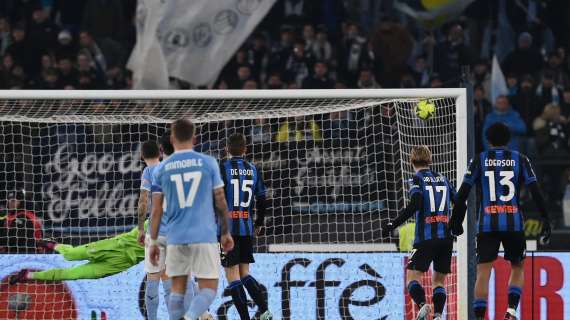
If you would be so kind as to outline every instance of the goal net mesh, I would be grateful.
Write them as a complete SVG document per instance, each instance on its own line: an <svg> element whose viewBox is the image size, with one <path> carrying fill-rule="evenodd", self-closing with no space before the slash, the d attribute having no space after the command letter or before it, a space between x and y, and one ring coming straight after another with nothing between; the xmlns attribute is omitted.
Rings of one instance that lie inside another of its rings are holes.
<svg viewBox="0 0 570 320"><path fill-rule="evenodd" d="M140 159L140 147L143 141L157 140L168 130L170 122L181 117L190 117L198 126L196 149L222 160L225 156L225 140L231 133L242 132L248 139L247 158L260 168L268 190L269 206L265 232L256 239L256 251L262 253L278 251L275 255L312 261L315 266L303 265L313 281L301 276L303 266L284 271L275 258L259 256L264 269L256 272L289 272L288 277L305 279L306 284L261 283L267 288L271 308L276 318L288 319L309 318L319 319L414 318L416 312L405 292L405 255L397 252L399 235L383 232L382 225L396 216L407 202L408 180L414 173L408 161L412 145L427 144L434 154L433 169L448 177L455 186L457 173L456 98L428 97L436 106L436 114L427 121L418 119L413 110L419 99L218 99L164 100L6 100L0 101L0 199L6 199L0 244L4 253L9 254L0 265L5 267L0 296L0 318L57 319L72 317L84 318L86 308L96 310L90 316L102 317L98 308L78 300L73 282L34 282L9 285L7 276L23 268L42 269L51 266L33 263L48 253L42 248L40 238L52 238L59 243L77 246L117 235L135 228L141 172L145 165ZM366 279L365 288L353 287L349 298L343 297L353 276L340 264L326 268L331 257L339 257L348 265L350 261L365 261L358 266ZM115 305L123 305L139 298L140 281L127 290L118 286L106 287ZM217 299L211 311L220 318L237 319L237 313L229 308L228 297ZM456 294L449 294L446 319L456 319ZM447 281L448 293L456 292L457 278L454 272ZM59 257L57 267L77 266L88 261L68 262ZM426 293L430 294L430 280L425 277ZM387 284L397 282L398 293ZM319 270L326 273L326 280L318 277ZM378 248L392 252L375 252ZM220 287L228 284L222 279Z"/></svg>

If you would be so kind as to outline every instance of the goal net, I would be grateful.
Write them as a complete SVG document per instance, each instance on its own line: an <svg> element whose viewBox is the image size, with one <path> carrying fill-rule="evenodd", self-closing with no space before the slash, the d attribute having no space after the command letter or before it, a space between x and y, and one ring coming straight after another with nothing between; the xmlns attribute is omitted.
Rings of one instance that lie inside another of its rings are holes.
<svg viewBox="0 0 570 320"><path fill-rule="evenodd" d="M73 318L110 319L143 319L144 274L140 263L119 274L95 280L63 281L37 281L9 285L8 277L23 269L77 268L86 263L94 263L94 256L82 261L68 261L44 248L42 239L51 238L59 243L78 246L126 232L136 226L140 178L144 164L140 159L140 146L146 140L157 140L168 131L171 121L183 117L190 117L198 126L195 149L221 159L226 158L225 141L230 134L241 131L248 139L247 158L259 167L268 189L269 206L264 233L256 239L256 262L250 270L266 290L270 308L277 319L415 319L415 309L405 291L405 267L408 253L399 251L399 236L381 230L384 223L394 218L407 202L408 180L414 174L408 160L412 145L427 144L434 154L434 169L449 178L456 186L467 164L466 144L465 91L460 89L436 90L232 91L144 91L56 92L36 91L4 93L0 105L0 135L2 150L0 157L0 200L5 200L0 237L2 289L0 293L0 318L51 319ZM445 319L466 319L467 265L466 243L456 243L452 274L447 281L448 300ZM220 319L237 319L230 297L222 295L227 282L222 276L218 297L209 311ZM417 118L413 110L419 99L428 99L436 105L436 114L426 122ZM430 280L426 277L424 285L430 295ZM166 312L163 303L159 312Z"/></svg>

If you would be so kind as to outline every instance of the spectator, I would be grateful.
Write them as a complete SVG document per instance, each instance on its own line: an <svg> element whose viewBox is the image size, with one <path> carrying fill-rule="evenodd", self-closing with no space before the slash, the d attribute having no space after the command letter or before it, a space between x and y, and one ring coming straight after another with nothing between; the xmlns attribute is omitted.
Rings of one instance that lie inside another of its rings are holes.
<svg viewBox="0 0 570 320"><path fill-rule="evenodd" d="M312 52L305 50L305 43L302 41L297 41L294 46L293 52L288 59L285 69L285 77L286 81L295 81L300 86L302 82L309 74L309 70L313 64Z"/></svg>
<svg viewBox="0 0 570 320"><path fill-rule="evenodd" d="M9 21L5 18L4 17L0 17L0 56L2 56L5 54L6 50L10 45L12 41L11 37Z"/></svg>
<svg viewBox="0 0 570 320"><path fill-rule="evenodd" d="M543 59L539 51L532 47L533 38L528 32L524 32L519 35L517 48L506 56L501 69L507 74L514 74L518 77L522 77L524 75L529 74L535 77L538 75L540 70L543 65Z"/></svg>
<svg viewBox="0 0 570 320"><path fill-rule="evenodd" d="M78 72L73 65L72 60L68 57L62 57L58 63L59 77L62 87L69 85L73 86L77 86L79 78Z"/></svg>
<svg viewBox="0 0 570 320"><path fill-rule="evenodd" d="M269 77L267 83L267 89L282 89L284 88L284 84L279 73L273 72Z"/></svg>
<svg viewBox="0 0 570 320"><path fill-rule="evenodd" d="M339 46L338 57L338 67L340 75L347 82L349 86L354 87L357 80L358 74L366 56L368 46L365 38L360 35L360 31L357 25L352 23L348 25L346 34Z"/></svg>
<svg viewBox="0 0 570 320"><path fill-rule="evenodd" d="M287 26L282 26L280 34L280 41L272 47L269 62L270 60L270 71L283 72L288 58L291 54L292 49L294 42L294 35L291 27Z"/></svg>
<svg viewBox="0 0 570 320"><path fill-rule="evenodd" d="M3 217L4 225L2 226L6 235L5 242L0 244L5 246L5 250L9 253L33 253L38 251L36 248L36 241L43 239L43 230L42 221L31 211L26 210L24 203L25 197L25 190L10 191L7 196L6 205Z"/></svg>
<svg viewBox="0 0 570 320"><path fill-rule="evenodd" d="M316 40L312 46L312 50L314 55L317 60L322 61L329 63L333 56L333 52L332 47L328 39L327 31L322 28L317 31Z"/></svg>
<svg viewBox="0 0 570 320"><path fill-rule="evenodd" d="M412 74L410 73L406 73L402 74L400 82L400 88L416 88L417 86L415 82L415 80Z"/></svg>
<svg viewBox="0 0 570 320"><path fill-rule="evenodd" d="M380 88L380 86L376 81L374 76L371 70L369 69L362 69L359 74L359 77L357 83L357 88L362 89L373 89Z"/></svg>
<svg viewBox="0 0 570 320"><path fill-rule="evenodd" d="M567 119L561 115L560 106L553 104L547 104L541 116L534 121L533 128L535 132L537 147L542 159L554 161L555 163L543 166L542 170L546 181L543 184L551 201L557 201L562 198L563 186L561 185L560 174L565 168L563 164L557 164L570 158L570 144Z"/></svg>
<svg viewBox="0 0 570 320"><path fill-rule="evenodd" d="M81 88L88 89L103 88L103 81L94 67L89 55L85 53L80 52L77 57L78 70L79 74L79 84ZM89 80L85 79L89 77Z"/></svg>
<svg viewBox="0 0 570 320"><path fill-rule="evenodd" d="M474 86L474 94L473 103L475 110L474 109L475 127L475 132L482 132L483 124L486 117L491 111L492 107L491 104L487 98L485 90L483 86L481 84ZM481 135L475 135L476 152L480 152L483 151L483 141Z"/></svg>
<svg viewBox="0 0 570 320"><path fill-rule="evenodd" d="M542 111L539 102L538 98L536 97L534 85L534 80L531 75L527 75L522 78L519 90L516 97L514 98L513 103L514 107L519 113L523 119L527 127L528 128L532 127L533 120L540 115ZM533 135L533 131L528 131L528 135Z"/></svg>
<svg viewBox="0 0 570 320"><path fill-rule="evenodd" d="M508 90L509 91L507 95L509 99L515 99L518 93L519 88L518 83L518 78L513 74L509 74L506 78L506 82Z"/></svg>
<svg viewBox="0 0 570 320"><path fill-rule="evenodd" d="M26 33L25 28L21 25L16 25L12 31L12 35L13 41L10 46L6 49L6 53L12 56L16 64L24 67L27 74L28 73L38 70L39 62L39 57L33 52L33 48L26 37ZM34 58L38 58L38 60L34 62Z"/></svg>
<svg viewBox="0 0 570 320"><path fill-rule="evenodd" d="M97 71L103 75L108 68L118 66L122 66L124 63L124 52L121 46L114 41L108 39L104 39L97 41L86 31L82 31L79 35L79 39L80 45L84 53L89 53L91 59L95 64Z"/></svg>
<svg viewBox="0 0 570 320"><path fill-rule="evenodd" d="M316 62L314 66L314 75L305 78L302 83L302 89L332 89L334 86L334 81L328 77L328 65L324 62Z"/></svg>
<svg viewBox="0 0 570 320"><path fill-rule="evenodd" d="M306 119L300 115L299 117L291 118L287 120L280 126L277 134L275 138L276 142L289 142L293 141L297 142L306 141L318 141L322 140L321 130L319 126L314 119Z"/></svg>
<svg viewBox="0 0 570 320"><path fill-rule="evenodd" d="M251 78L251 71L250 67L246 65L243 65L239 67L238 66L236 78L232 86L230 87L233 89L242 89L244 86L246 81L250 80Z"/></svg>
<svg viewBox="0 0 570 320"><path fill-rule="evenodd" d="M431 78L430 81L430 88L443 88L443 83L441 78L437 73L433 73Z"/></svg>
<svg viewBox="0 0 570 320"><path fill-rule="evenodd" d="M429 72L426 57L425 55L420 55L415 59L415 63L413 67L413 73L415 82L418 86L419 87L423 88L428 87L430 81L429 76Z"/></svg>
<svg viewBox="0 0 570 320"><path fill-rule="evenodd" d="M315 29L312 24L305 24L303 28L303 39L305 46L305 50L312 53L314 49L313 48L316 42L316 38Z"/></svg>
<svg viewBox="0 0 570 320"><path fill-rule="evenodd" d="M475 85L481 85L486 93L490 96L487 97L490 98L491 90L491 76L489 72L489 68L488 64L486 60L480 60L475 63L473 68L473 72L472 81Z"/></svg>
<svg viewBox="0 0 570 320"><path fill-rule="evenodd" d="M55 46L55 54L57 59L66 58L72 59L77 56L78 50L77 46L73 43L73 39L71 33L67 30L63 30L59 32L56 45Z"/></svg>
<svg viewBox="0 0 570 320"><path fill-rule="evenodd" d="M541 82L536 90L536 94L539 105L543 106L550 103L554 103L556 104L560 102L560 96L561 94L554 81L554 75L548 70L543 73Z"/></svg>
<svg viewBox="0 0 570 320"><path fill-rule="evenodd" d="M438 73L444 83L456 84L459 83L459 77L461 73L461 67L470 64L472 59L471 58L470 48L465 43L463 27L457 23L450 26L444 41L435 46L433 56L434 62L434 72Z"/></svg>
<svg viewBox="0 0 570 320"><path fill-rule="evenodd" d="M248 59L253 62L253 73L257 79L262 79L267 69L269 62L269 50L267 46L267 42L265 37L261 34L256 34L254 37L253 44L248 53L249 57Z"/></svg>
<svg viewBox="0 0 570 320"><path fill-rule="evenodd" d="M521 136L525 135L527 128L519 113L511 108L508 98L502 94L496 98L494 110L486 116L484 121L482 133L485 149L489 148L488 144L484 136L487 129L494 123L501 122L508 126L512 134L512 138L508 146L511 150L519 150L520 146L520 142L519 140Z"/></svg>
<svg viewBox="0 0 570 320"><path fill-rule="evenodd" d="M54 49L59 30L58 26L53 23L49 18L49 13L41 7L38 7L33 10L32 17L32 21L28 29L28 39L32 48L36 51L36 55L38 55L50 52Z"/></svg>
<svg viewBox="0 0 570 320"><path fill-rule="evenodd" d="M122 90L126 88L127 84L124 70L118 66L114 66L107 71L106 76L107 81L106 86L107 88L115 90Z"/></svg>
<svg viewBox="0 0 570 320"><path fill-rule="evenodd" d="M561 85L569 83L569 79L567 71L563 69L562 65L563 59L558 52L553 52L549 54L547 62L548 66L548 70L552 73L553 79L556 84Z"/></svg>
<svg viewBox="0 0 570 320"><path fill-rule="evenodd" d="M88 32L97 40L112 39L116 41L120 41L124 38L126 29L125 20L125 16L123 12L123 1L103 0L87 0L84 7L82 21L82 29Z"/></svg>

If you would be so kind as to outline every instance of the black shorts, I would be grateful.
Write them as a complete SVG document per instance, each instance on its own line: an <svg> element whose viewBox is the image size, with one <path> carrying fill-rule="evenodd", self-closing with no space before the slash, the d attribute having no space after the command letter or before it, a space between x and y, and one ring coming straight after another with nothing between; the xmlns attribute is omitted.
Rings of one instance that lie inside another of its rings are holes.
<svg viewBox="0 0 570 320"><path fill-rule="evenodd" d="M522 232L485 232L477 234L477 259L478 263L489 263L495 261L498 255L501 242L504 250L504 258L514 264L519 264L526 258L526 240Z"/></svg>
<svg viewBox="0 0 570 320"><path fill-rule="evenodd" d="M441 273L447 274L451 272L451 265L453 246L453 239L435 239L425 241L415 244L408 262L407 269L425 272L428 270L432 262L434 271Z"/></svg>
<svg viewBox="0 0 570 320"><path fill-rule="evenodd" d="M233 236L234 244L234 248L230 252L221 254L221 260L222 266L226 268L234 266L240 264L247 264L255 262L253 254L253 236Z"/></svg>

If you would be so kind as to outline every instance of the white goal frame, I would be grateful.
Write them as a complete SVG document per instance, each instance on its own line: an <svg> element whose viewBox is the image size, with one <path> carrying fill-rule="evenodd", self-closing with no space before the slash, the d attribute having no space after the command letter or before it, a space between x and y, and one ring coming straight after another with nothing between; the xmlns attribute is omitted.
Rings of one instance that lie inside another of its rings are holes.
<svg viewBox="0 0 570 320"><path fill-rule="evenodd" d="M157 99L170 100L262 99L328 99L405 98L418 98L441 97L456 99L456 142L457 172L456 181L459 186L467 167L468 158L467 101L467 91L463 88L445 88L443 89L371 89L313 90L122 90L28 90L0 90L0 99L5 100L73 100L77 99L88 100L153 100ZM473 235L465 234L457 239L457 315L459 319L468 319L469 312L468 299L468 277L469 263L468 240ZM358 245L350 245L356 252L375 252L387 250L385 244L379 244L377 248L370 248L371 244L362 244L368 248L358 248ZM0 114L0 120L14 121L14 118L6 114ZM317 249L311 246L311 250L324 252L325 248L321 247ZM464 230L468 230L466 225L468 219L464 221ZM7 111L0 107L0 112Z"/></svg>

